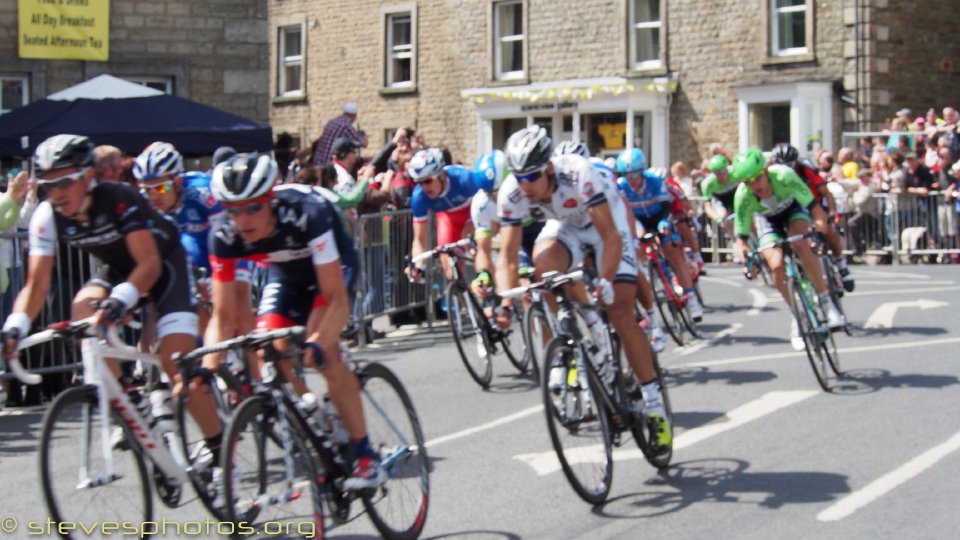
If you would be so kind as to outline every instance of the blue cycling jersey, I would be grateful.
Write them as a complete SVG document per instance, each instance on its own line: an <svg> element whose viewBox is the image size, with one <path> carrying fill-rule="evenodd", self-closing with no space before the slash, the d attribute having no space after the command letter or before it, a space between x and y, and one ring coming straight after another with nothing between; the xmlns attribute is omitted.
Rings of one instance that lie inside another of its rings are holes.
<svg viewBox="0 0 960 540"><path fill-rule="evenodd" d="M209 190L210 176L200 172L188 172L183 175L183 189L179 206L167 215L173 220L181 234L180 239L192 265L210 271L209 255L209 234L211 230L211 222L215 222L223 218L222 207Z"/></svg>
<svg viewBox="0 0 960 540"><path fill-rule="evenodd" d="M663 179L647 169L644 173L644 183L640 193L634 190L625 177L620 177L617 181L618 190L626 196L629 206L638 220L646 220L659 217L670 210L672 198Z"/></svg>
<svg viewBox="0 0 960 540"><path fill-rule="evenodd" d="M435 199L430 199L419 185L415 187L411 201L411 205L414 221L422 221L427 219L430 210L437 212L454 211L469 208L472 197L476 194L483 179L483 174L474 173L468 168L458 165L450 165L443 168L447 178L447 189Z"/></svg>

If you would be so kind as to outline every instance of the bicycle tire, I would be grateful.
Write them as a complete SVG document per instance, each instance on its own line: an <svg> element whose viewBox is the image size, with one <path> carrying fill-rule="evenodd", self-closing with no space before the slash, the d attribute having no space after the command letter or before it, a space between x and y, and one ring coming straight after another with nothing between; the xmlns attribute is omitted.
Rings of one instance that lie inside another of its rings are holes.
<svg viewBox="0 0 960 540"><path fill-rule="evenodd" d="M564 337L554 337L547 348L541 385L548 431L563 472L574 491L585 501L592 504L600 504L608 497L612 481L613 468L612 447L612 434L608 416L597 396L600 391L588 376L571 371L571 362L575 362L574 350ZM550 386L550 369L563 369L563 388L555 395ZM560 401L559 408L555 398ZM552 368L555 364L560 367Z"/></svg>
<svg viewBox="0 0 960 540"><path fill-rule="evenodd" d="M660 470L668 468L672 458L672 442L666 449L659 451L652 441L652 430L650 426L642 415L636 415L631 430L634 439L645 458L650 464ZM668 389L663 370L659 363L657 354L653 352L652 361L656 379L660 388L660 396L671 430L674 429L674 423ZM642 410L642 395L637 395L632 401L641 400L641 407L635 407L631 402L631 408L635 410ZM628 368L624 376L634 377L633 372Z"/></svg>
<svg viewBox="0 0 960 540"><path fill-rule="evenodd" d="M845 293L842 280L836 264L829 255L821 257L824 270L824 277L827 284L830 297L837 309L846 321L846 315L842 303L842 298ZM845 323L842 330L848 335L852 335L849 324Z"/></svg>
<svg viewBox="0 0 960 540"><path fill-rule="evenodd" d="M486 330L480 325L487 324L484 315L473 301L471 294L465 285L454 280L448 285L445 293L448 316L448 321L454 340L462 361L473 379L484 389L488 388L492 379L492 348ZM481 341L476 341L478 335Z"/></svg>
<svg viewBox="0 0 960 540"><path fill-rule="evenodd" d="M534 303L530 308L525 311L524 315L525 323L524 323L527 346L531 359L531 367L535 380L539 380L541 376L544 357L546 348L553 336L550 330L549 320L542 304Z"/></svg>
<svg viewBox="0 0 960 540"><path fill-rule="evenodd" d="M429 493L429 459L427 455L421 425L412 401L402 384L393 372L382 364L372 363L360 368L358 375L361 385L361 396L370 441L380 453L381 465L388 472L388 481L378 488L361 492L361 499L373 524L386 539L411 540L418 538L424 527L428 511Z"/></svg>
<svg viewBox="0 0 960 540"><path fill-rule="evenodd" d="M661 272L657 267L655 261L648 261L648 270L649 280L655 304L663 322L663 325L676 344L681 347L684 343L683 334L683 322L674 303L665 289L664 281L661 278Z"/></svg>
<svg viewBox="0 0 960 540"><path fill-rule="evenodd" d="M111 450L114 472L119 478L96 487L77 489L77 466L86 465L88 478L96 478L103 470L101 415L96 387L88 385L67 389L55 399L43 419L40 441L39 464L43 495L51 517L55 523L101 523L105 522L140 523L151 521L153 516L153 499L145 458L134 442L134 435L115 409L111 408L110 415L112 425L122 428L128 445L133 444L134 448L123 450ZM113 493L117 498L112 502L103 499L106 493ZM80 463L85 453L91 458L87 464ZM73 500L77 502L80 509L75 512L72 507ZM85 441L88 447L77 449L77 444ZM62 538L73 538L69 533Z"/></svg>
<svg viewBox="0 0 960 540"><path fill-rule="evenodd" d="M262 395L248 398L235 411L228 425L221 449L221 467L224 472L221 488L228 503L224 508L225 521L235 524L240 531L247 535L240 523L256 532L269 532L261 530L267 523L272 530L277 527L298 529L306 520L323 532L324 516L322 505L323 493L319 484L319 470L307 442L292 418L277 418L278 409ZM287 474L287 456L293 466L292 479ZM284 435L281 425L284 420L289 428ZM287 439L288 448L274 442Z"/></svg>
<svg viewBox="0 0 960 540"><path fill-rule="evenodd" d="M505 354L510 361L521 374L525 374L530 368L530 358L523 332L524 319L523 314L524 309L521 303L517 302L514 306L511 317L511 324L509 329L505 331L501 331L501 343Z"/></svg>
<svg viewBox="0 0 960 540"><path fill-rule="evenodd" d="M788 279L788 290L791 300L791 308L803 340L807 357L818 383L824 391L829 391L831 387L827 371L826 360L823 356L822 340L817 336L819 323L815 320L811 320L811 315L816 316L812 300L802 288L801 283L798 278ZM808 290L813 287L807 283Z"/></svg>

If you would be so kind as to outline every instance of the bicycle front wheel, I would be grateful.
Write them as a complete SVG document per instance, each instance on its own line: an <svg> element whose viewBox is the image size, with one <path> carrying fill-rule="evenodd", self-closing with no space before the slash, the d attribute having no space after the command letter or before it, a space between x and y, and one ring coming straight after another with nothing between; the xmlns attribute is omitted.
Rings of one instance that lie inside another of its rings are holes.
<svg viewBox="0 0 960 540"><path fill-rule="evenodd" d="M672 442L664 448L656 443L656 426L652 424L642 415L638 414L634 420L631 429L635 441L649 463L655 467L662 470L668 467L672 458ZM660 401L664 408L670 428L674 429L672 410L667 386L663 371L659 363L657 354L653 352L652 361L657 383L659 388L659 395ZM631 402L631 410L643 410L643 397L640 393L638 384L632 371L628 369L625 375L634 379L628 381L634 390L627 394Z"/></svg>
<svg viewBox="0 0 960 540"><path fill-rule="evenodd" d="M101 412L96 387L82 386L66 390L55 399L43 420L40 444L39 460L42 488L47 507L53 520L58 523L142 523L152 520L152 496L144 458L134 441L134 436L115 409L110 409L106 435L103 428L105 417ZM108 458L112 465L112 475L108 471ZM118 442L118 448L113 448L114 441ZM84 534L76 537L91 538ZM68 533L63 538L72 538Z"/></svg>
<svg viewBox="0 0 960 540"><path fill-rule="evenodd" d="M805 346L807 356L819 384L825 391L829 391L831 387L827 370L827 360L824 353L823 340L820 334L824 332L829 333L829 329L817 322L816 309L810 296L812 287L809 283L804 283L797 279L789 279L788 285L791 301L791 308Z"/></svg>
<svg viewBox="0 0 960 540"><path fill-rule="evenodd" d="M244 401L235 411L229 423L221 449L222 489L226 521L234 523L240 531L252 529L256 532L266 534L271 530L302 530L306 523L314 524L316 534L322 536L324 521L321 503L322 493L318 484L318 468L303 436L290 418L279 419L277 407L263 396L254 396Z"/></svg>
<svg viewBox="0 0 960 540"><path fill-rule="evenodd" d="M372 363L364 366L358 373L361 386L361 397L370 442L379 453L381 465L388 473L388 481L377 489L362 493L362 501L374 525L386 539L413 540L421 534L427 515L429 496L429 463L420 422L411 399L394 373L381 364Z"/></svg>
<svg viewBox="0 0 960 540"><path fill-rule="evenodd" d="M517 368L520 373L526 373L530 366L530 354L528 350L523 330L524 324L523 306L520 302L516 302L511 313L511 325L507 330L502 331L501 342L504 352L512 364Z"/></svg>
<svg viewBox="0 0 960 540"><path fill-rule="evenodd" d="M608 416L598 398L600 390L591 382L591 378L578 367L576 352L562 337L552 339L546 350L542 383L542 392L548 429L552 443L564 474L575 492L588 503L599 504L609 496L613 473L612 436Z"/></svg>
<svg viewBox="0 0 960 540"><path fill-rule="evenodd" d="M654 301L661 316L664 326L677 345L683 346L683 338L684 324L677 307L670 294L664 287L673 285L665 285L660 269L658 269L655 262L651 260L648 264L648 269L649 281L653 295Z"/></svg>
<svg viewBox="0 0 960 540"><path fill-rule="evenodd" d="M536 380L540 379L541 367L544 361L546 346L553 337L550 327L550 323L543 304L539 303L534 303L525 312L524 317L525 337L527 344L527 349L530 355L533 373Z"/></svg>
<svg viewBox="0 0 960 540"><path fill-rule="evenodd" d="M446 293L446 302L448 314L448 320L455 343L464 364L472 378L483 388L487 388L492 380L491 346L484 327L487 323L483 314L464 284L454 281L447 286Z"/></svg>

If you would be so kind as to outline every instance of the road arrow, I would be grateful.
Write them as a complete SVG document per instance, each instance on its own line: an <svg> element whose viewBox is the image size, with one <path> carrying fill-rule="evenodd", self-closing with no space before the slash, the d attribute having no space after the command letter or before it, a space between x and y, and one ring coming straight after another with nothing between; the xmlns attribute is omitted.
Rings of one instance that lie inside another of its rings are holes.
<svg viewBox="0 0 960 540"><path fill-rule="evenodd" d="M888 302L881 304L870 316L864 326L864 328L892 328L894 319L899 309L908 307L919 308L924 310L948 306L950 303L940 301L923 299L919 299L914 301Z"/></svg>

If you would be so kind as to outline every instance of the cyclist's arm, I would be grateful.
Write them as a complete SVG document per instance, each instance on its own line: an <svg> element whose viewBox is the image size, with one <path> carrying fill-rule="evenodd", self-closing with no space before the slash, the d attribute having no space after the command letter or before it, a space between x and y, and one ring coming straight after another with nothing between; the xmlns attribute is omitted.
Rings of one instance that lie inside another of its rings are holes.
<svg viewBox="0 0 960 540"><path fill-rule="evenodd" d="M605 202L588 207L588 212L603 244L603 257L599 267L599 275L611 283L614 283L622 251L622 240L613 217L609 203Z"/></svg>
<svg viewBox="0 0 960 540"><path fill-rule="evenodd" d="M141 229L127 233L124 238L127 249L129 254L136 264L126 281L135 286L138 292L142 294L150 290L159 278L161 274L161 261L158 249L152 233L147 229Z"/></svg>
<svg viewBox="0 0 960 540"><path fill-rule="evenodd" d="M474 267L477 272L485 271L492 272L494 270L492 262L492 239L495 232L489 229L478 229L474 235L476 246L476 254L474 260Z"/></svg>
<svg viewBox="0 0 960 540"><path fill-rule="evenodd" d="M500 229L500 251L497 263L495 281L501 290L517 287L519 283L518 272L518 263L523 231L522 225L512 225L504 224ZM503 305L513 305L513 299L503 299Z"/></svg>
<svg viewBox="0 0 960 540"><path fill-rule="evenodd" d="M236 281L225 281L216 276L211 280L211 300L213 308L211 318L207 326L204 338L206 344L217 343L234 337L238 334L237 315L241 309L250 309L242 305L243 300L237 296L232 285ZM222 355L215 355L216 359Z"/></svg>
<svg viewBox="0 0 960 540"><path fill-rule="evenodd" d="M31 321L39 314L43 307L50 284L55 257L43 255L30 255L28 262L28 272L25 284L18 294L14 303L12 313L25 313Z"/></svg>
<svg viewBox="0 0 960 540"><path fill-rule="evenodd" d="M427 243L429 236L429 220L423 220L421 221L413 220L413 237L411 251L411 257L415 257L428 250ZM425 263L419 263L417 266L421 268L425 267Z"/></svg>

